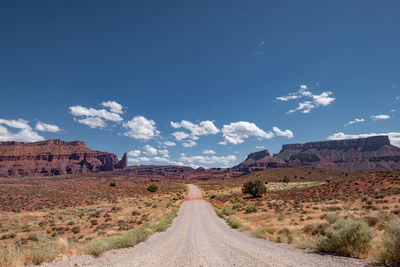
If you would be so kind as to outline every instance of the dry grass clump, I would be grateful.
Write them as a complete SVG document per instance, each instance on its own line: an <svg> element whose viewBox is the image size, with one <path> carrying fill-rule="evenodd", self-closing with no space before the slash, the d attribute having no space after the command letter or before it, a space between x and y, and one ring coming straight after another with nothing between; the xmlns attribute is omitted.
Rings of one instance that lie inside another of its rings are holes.
<svg viewBox="0 0 400 267"><path fill-rule="evenodd" d="M131 247L135 245L140 242L144 241L147 239L151 232L145 228L141 227L141 228L128 231L122 234L114 236L96 239L97 240L90 241L83 245L83 247L86 252L87 253L97 257L101 255L104 252L113 249L117 249L122 248Z"/></svg>
<svg viewBox="0 0 400 267"><path fill-rule="evenodd" d="M380 262L385 264L389 266L400 266L400 218L395 218L394 220L390 221L387 225L384 233L382 239L382 246L383 248L380 255Z"/></svg>
<svg viewBox="0 0 400 267"><path fill-rule="evenodd" d="M173 208L171 212L165 215L161 221L153 227L153 230L157 232L164 232L172 223L173 219L177 216L178 212L178 208L176 207L174 208Z"/></svg>

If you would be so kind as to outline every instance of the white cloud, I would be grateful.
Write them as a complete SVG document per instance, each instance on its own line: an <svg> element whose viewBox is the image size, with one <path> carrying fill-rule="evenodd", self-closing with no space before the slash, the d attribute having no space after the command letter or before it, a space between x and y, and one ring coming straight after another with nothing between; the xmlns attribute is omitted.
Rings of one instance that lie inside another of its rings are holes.
<svg viewBox="0 0 400 267"><path fill-rule="evenodd" d="M365 122L365 119L361 118L362 119L354 118L356 119L352 120L345 124L343 125L346 126L351 125L357 123Z"/></svg>
<svg viewBox="0 0 400 267"><path fill-rule="evenodd" d="M301 101L295 109L291 109L286 113L293 113L297 111L301 111L303 113L309 113L315 108L321 106L326 106L332 103L336 99L330 96L334 93L329 91L325 91L320 94L314 94L310 91L306 85L300 85L300 89L297 92L288 94L287 96L281 96L276 98L277 100L284 101L294 100L298 99L307 98L311 98L311 100L307 100Z"/></svg>
<svg viewBox="0 0 400 267"><path fill-rule="evenodd" d="M286 113L293 113L297 111L302 111L300 112L307 114L305 113L310 113L312 109L313 109L317 106L310 101L305 101L300 103L299 103L297 108L290 110Z"/></svg>
<svg viewBox="0 0 400 267"><path fill-rule="evenodd" d="M45 139L41 136L31 128L28 122L28 121L21 119L16 120L12 120L0 119L0 141L7 141L30 142L34 142L43 140ZM18 131L16 132L12 132L8 130L5 126L12 128L18 129Z"/></svg>
<svg viewBox="0 0 400 267"><path fill-rule="evenodd" d="M160 133L155 126L156 124L153 120L149 120L147 119L143 116L136 116L131 120L123 124L124 127L128 129L128 131L124 133L124 135L133 138L141 140L148 140L153 138L159 135Z"/></svg>
<svg viewBox="0 0 400 267"><path fill-rule="evenodd" d="M222 165L223 167L227 167L231 165L232 163L236 161L236 157L234 155L224 156L187 156L184 154L182 154L179 160L196 166L215 165Z"/></svg>
<svg viewBox="0 0 400 267"><path fill-rule="evenodd" d="M287 130L283 131L277 127L275 126L274 125L273 130L277 136L281 136L286 137L290 139L292 139L294 136L293 132L291 130Z"/></svg>
<svg viewBox="0 0 400 267"><path fill-rule="evenodd" d="M326 106L332 103L332 102L336 99L332 97L328 97L333 93L329 91L325 91L327 92L324 92L319 95L314 95L312 96L314 100L317 105Z"/></svg>
<svg viewBox="0 0 400 267"><path fill-rule="evenodd" d="M78 117L80 116L91 117L96 117L101 118L105 120L116 122L122 121L123 120L121 116L119 114L105 110L106 109L100 109L88 108L77 105L78 106L73 106L69 107L71 115Z"/></svg>
<svg viewBox="0 0 400 267"><path fill-rule="evenodd" d="M104 120L98 117L86 117L88 118L80 119L74 118L74 120L80 123L88 126L93 129L98 128L103 128L107 126L107 125L104 121Z"/></svg>
<svg viewBox="0 0 400 267"><path fill-rule="evenodd" d="M189 134L186 133L181 131L177 131L179 132L175 132L171 134L176 138L177 141L180 141L190 136L189 135Z"/></svg>
<svg viewBox="0 0 400 267"><path fill-rule="evenodd" d="M272 132L266 132L258 127L253 123L248 122L244 121L240 121L238 122L233 122L228 125L224 125L222 130L224 141L219 144L226 145L227 143L236 144L244 143L244 139L250 138L248 137L252 136L256 137L260 140L263 139L269 139L275 136Z"/></svg>
<svg viewBox="0 0 400 267"><path fill-rule="evenodd" d="M128 156L137 157L141 154L141 151L139 150L133 150L129 152L128 151Z"/></svg>
<svg viewBox="0 0 400 267"><path fill-rule="evenodd" d="M151 159L147 157L140 157L136 158L128 158L128 162L135 163L140 163L149 162Z"/></svg>
<svg viewBox="0 0 400 267"><path fill-rule="evenodd" d="M285 101L294 100L300 98L300 97L301 96L297 95L289 94L291 95L278 97L276 99L281 101Z"/></svg>
<svg viewBox="0 0 400 267"><path fill-rule="evenodd" d="M13 128L22 129L31 129L31 127L29 125L28 121L22 119L14 120L10 120L0 119L0 124L3 124Z"/></svg>
<svg viewBox="0 0 400 267"><path fill-rule="evenodd" d="M213 135L217 134L220 130L215 126L213 122L208 120L206 121L202 121L198 124L195 124L189 121L183 120L179 123L180 122L173 122L171 121L170 123L172 127L178 129L178 128L182 128L186 129L190 131L190 138L194 140L198 140L199 136L212 134Z"/></svg>
<svg viewBox="0 0 400 267"><path fill-rule="evenodd" d="M186 148L190 148L196 146L197 144L196 142L192 140L189 140L184 143L182 143L182 147L183 146Z"/></svg>
<svg viewBox="0 0 400 267"><path fill-rule="evenodd" d="M204 151L203 149L203 154L207 154L210 155L215 154L217 153L213 150L209 149L210 150L205 149Z"/></svg>
<svg viewBox="0 0 400 267"><path fill-rule="evenodd" d="M48 124L38 121L35 127L36 130L38 131L49 132L53 132L53 133L61 131L60 130L60 128L58 126L50 124Z"/></svg>
<svg viewBox="0 0 400 267"><path fill-rule="evenodd" d="M342 132L339 132L332 135L327 138L329 140L336 140L351 139L364 138L374 136L378 136L385 135L389 137L391 144L395 145L400 147L400 132L395 132L379 133L359 134L346 134Z"/></svg>
<svg viewBox="0 0 400 267"><path fill-rule="evenodd" d="M397 95L396 100L400 100L400 96L398 96Z"/></svg>
<svg viewBox="0 0 400 267"><path fill-rule="evenodd" d="M157 150L157 149L149 145L146 145L143 147L144 149L143 153L147 155L156 155L158 151Z"/></svg>
<svg viewBox="0 0 400 267"><path fill-rule="evenodd" d="M376 120L384 120L392 118L390 117L392 116L381 114L383 115L374 115L370 117L371 119Z"/></svg>
<svg viewBox="0 0 400 267"><path fill-rule="evenodd" d="M162 157L168 158L169 156L169 151L166 149L162 150L158 150L158 152L161 156L162 154Z"/></svg>
<svg viewBox="0 0 400 267"><path fill-rule="evenodd" d="M116 122L120 122L124 119L119 115L123 113L122 109L122 105L114 101L108 101L100 104L104 107L109 108L109 110L103 109L88 108L78 105L69 107L71 114L75 117L74 120L80 123L88 126L93 129L96 128L103 128L107 126L106 121Z"/></svg>
<svg viewBox="0 0 400 267"><path fill-rule="evenodd" d="M164 142L164 145L167 146L175 146L176 144L175 143L170 141L168 141Z"/></svg>
<svg viewBox="0 0 400 267"><path fill-rule="evenodd" d="M102 106L107 107L109 108L111 112L115 113L120 114L124 113L122 109L123 109L123 106L120 104L114 101L105 101L107 102L102 102L101 104Z"/></svg>
<svg viewBox="0 0 400 267"><path fill-rule="evenodd" d="M175 162L167 158L163 157L155 156L157 157L153 157L152 160L153 161L168 163L173 163Z"/></svg>
<svg viewBox="0 0 400 267"><path fill-rule="evenodd" d="M265 146L256 146L256 149L265 149Z"/></svg>

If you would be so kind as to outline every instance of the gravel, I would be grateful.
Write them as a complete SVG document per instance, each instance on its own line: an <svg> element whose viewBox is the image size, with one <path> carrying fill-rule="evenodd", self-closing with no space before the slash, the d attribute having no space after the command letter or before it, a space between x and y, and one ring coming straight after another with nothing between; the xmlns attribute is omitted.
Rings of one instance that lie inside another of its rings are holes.
<svg viewBox="0 0 400 267"><path fill-rule="evenodd" d="M373 266L362 260L315 253L310 251L298 249L286 244L279 244L257 238L230 228L223 220L217 217L210 203L202 199L202 192L194 185L188 184L189 194L187 200L182 204L178 216L174 221L172 225L166 232L153 234L147 241L131 248L108 251L96 259L89 255L73 257L65 260L60 260L50 264L46 264L42 266L53 266L57 267L66 266L161 266L165 267L188 266L310 266Z"/></svg>

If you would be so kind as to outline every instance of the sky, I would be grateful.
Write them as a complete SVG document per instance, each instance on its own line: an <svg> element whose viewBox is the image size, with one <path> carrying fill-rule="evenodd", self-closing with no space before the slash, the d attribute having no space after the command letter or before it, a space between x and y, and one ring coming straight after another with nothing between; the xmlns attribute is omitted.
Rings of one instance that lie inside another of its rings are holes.
<svg viewBox="0 0 400 267"><path fill-rule="evenodd" d="M120 159L125 151L129 156L129 165L170 164L211 167L229 167L243 161L248 153L266 149L272 154L280 152L282 144L364 137L379 134L388 134L393 145L400 146L400 1L347 0L343 1L172 1L0 1L0 141L21 141L32 142L46 139L83 140L91 149L115 153Z"/></svg>

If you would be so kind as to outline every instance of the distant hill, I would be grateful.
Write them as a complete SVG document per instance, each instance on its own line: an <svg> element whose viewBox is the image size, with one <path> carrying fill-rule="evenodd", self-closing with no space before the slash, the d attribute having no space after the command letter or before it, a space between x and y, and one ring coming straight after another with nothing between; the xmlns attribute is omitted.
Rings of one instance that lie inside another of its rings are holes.
<svg viewBox="0 0 400 267"><path fill-rule="evenodd" d="M400 148L390 144L388 136L376 136L367 138L314 142L302 144L293 144L283 145L282 150L273 156L266 150L249 154L245 161L232 168L232 170L246 172L246 173L269 168L286 167L294 167L324 169L351 170L400 170Z"/></svg>

